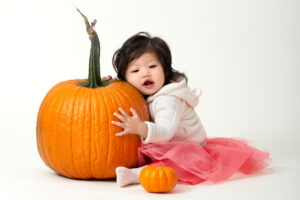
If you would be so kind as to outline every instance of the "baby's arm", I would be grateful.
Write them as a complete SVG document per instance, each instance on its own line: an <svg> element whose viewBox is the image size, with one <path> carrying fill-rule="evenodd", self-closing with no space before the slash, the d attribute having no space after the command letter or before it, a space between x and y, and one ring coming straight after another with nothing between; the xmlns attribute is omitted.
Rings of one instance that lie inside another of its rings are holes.
<svg viewBox="0 0 300 200"><path fill-rule="evenodd" d="M120 119L120 122L116 121L112 121L111 123L124 129L121 133L116 133L116 136L122 136L128 134L136 134L141 136L141 140L145 143L165 142L170 140L174 137L175 133L179 126L180 120L181 120L185 105L184 101L176 97L172 96L165 95L163 96L157 97L155 109L154 114L154 122L142 121L139 117L135 110L131 108L132 116L129 116L122 108L118 108L121 113L122 114L116 113L113 114Z"/></svg>
<svg viewBox="0 0 300 200"><path fill-rule="evenodd" d="M149 143L164 142L169 141L174 137L175 133L178 128L183 112L184 112L185 102L178 98L177 97L164 95L164 96L157 97L157 101L155 106L154 117L154 122L144 122L147 124L148 132L147 137L144 139L142 138L143 143Z"/></svg>

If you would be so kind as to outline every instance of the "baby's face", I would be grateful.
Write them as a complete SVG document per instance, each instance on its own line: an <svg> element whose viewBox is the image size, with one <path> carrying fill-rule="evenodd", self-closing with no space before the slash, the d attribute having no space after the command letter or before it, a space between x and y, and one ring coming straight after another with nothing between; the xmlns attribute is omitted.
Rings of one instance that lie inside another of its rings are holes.
<svg viewBox="0 0 300 200"><path fill-rule="evenodd" d="M165 78L163 68L161 64L157 58L154 52L147 52L143 54L139 57L140 58L135 59L129 63L125 76L125 79L132 85L137 89L144 95L152 95L156 93L163 85L165 81Z"/></svg>

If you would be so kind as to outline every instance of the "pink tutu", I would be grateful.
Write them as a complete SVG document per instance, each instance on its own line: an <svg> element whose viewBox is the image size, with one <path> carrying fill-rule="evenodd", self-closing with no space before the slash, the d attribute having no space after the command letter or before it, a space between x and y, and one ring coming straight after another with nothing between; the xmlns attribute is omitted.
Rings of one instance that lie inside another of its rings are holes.
<svg viewBox="0 0 300 200"><path fill-rule="evenodd" d="M188 184L197 184L206 180L215 182L219 182L227 179L235 173L239 171L243 173L248 174L255 172L264 168L270 163L269 153L261 151L249 145L244 140L231 138L210 138L206 140L206 145L202 146L198 143L185 141L175 141L162 143L148 144L143 144L139 149L139 166L157 164L172 167L177 173L179 181Z"/></svg>

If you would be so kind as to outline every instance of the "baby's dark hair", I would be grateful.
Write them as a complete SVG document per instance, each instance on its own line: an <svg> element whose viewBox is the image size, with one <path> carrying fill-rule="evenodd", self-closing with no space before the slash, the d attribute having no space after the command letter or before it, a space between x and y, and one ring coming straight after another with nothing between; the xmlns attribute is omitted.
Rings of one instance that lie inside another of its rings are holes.
<svg viewBox="0 0 300 200"><path fill-rule="evenodd" d="M164 85L168 84L172 81L174 81L181 77L185 78L187 82L188 80L185 74L178 71L172 68L172 59L171 52L169 47L165 41L158 37L151 37L150 33L144 32L139 32L131 37L123 44L121 48L116 51L113 56L112 61L113 66L117 74L118 79L126 81L125 76L128 65L131 61L135 59L140 57L143 53L148 52L154 52L162 65L164 72L165 77L165 81Z"/></svg>

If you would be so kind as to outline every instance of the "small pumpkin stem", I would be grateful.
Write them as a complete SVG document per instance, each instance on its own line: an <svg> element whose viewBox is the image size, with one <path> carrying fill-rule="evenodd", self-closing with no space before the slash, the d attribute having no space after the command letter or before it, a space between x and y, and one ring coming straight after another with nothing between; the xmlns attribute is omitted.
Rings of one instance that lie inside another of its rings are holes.
<svg viewBox="0 0 300 200"><path fill-rule="evenodd" d="M88 34L91 41L91 45L89 63L89 72L88 79L87 83L83 84L81 84L81 86L91 88L95 88L107 85L107 82L103 82L101 81L100 68L100 44L98 36L95 30L93 29L97 21L95 19L90 25L88 20L86 16L77 8L76 7L77 10L81 15L84 19L86 26L86 30Z"/></svg>

